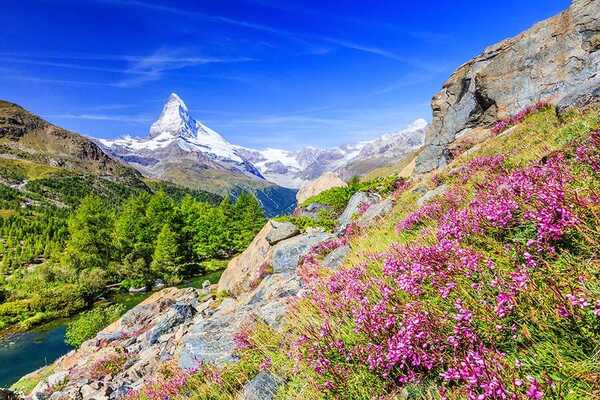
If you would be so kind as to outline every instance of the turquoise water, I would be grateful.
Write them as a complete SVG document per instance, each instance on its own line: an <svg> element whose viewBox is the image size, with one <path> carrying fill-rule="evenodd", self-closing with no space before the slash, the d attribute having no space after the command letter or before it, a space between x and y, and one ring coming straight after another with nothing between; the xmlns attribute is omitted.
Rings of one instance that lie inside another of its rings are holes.
<svg viewBox="0 0 600 400"><path fill-rule="evenodd" d="M72 349L64 341L64 335L66 327L64 321L43 327L27 332L14 335L6 338L0 339L0 387L7 387L14 383L22 376L52 362Z"/></svg>

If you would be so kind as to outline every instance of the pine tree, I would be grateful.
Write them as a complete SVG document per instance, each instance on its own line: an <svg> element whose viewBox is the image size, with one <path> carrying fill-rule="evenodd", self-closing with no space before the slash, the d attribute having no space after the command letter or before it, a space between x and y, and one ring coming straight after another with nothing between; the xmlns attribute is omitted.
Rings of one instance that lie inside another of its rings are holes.
<svg viewBox="0 0 600 400"><path fill-rule="evenodd" d="M176 281L179 276L181 265L181 259L179 252L176 235L170 228L168 224L164 224L158 236L151 266L151 270L155 276L159 277L171 282Z"/></svg>
<svg viewBox="0 0 600 400"><path fill-rule="evenodd" d="M77 210L69 219L68 224L70 236L63 257L63 263L79 270L90 268L105 267L110 259L112 251L112 216L106 209L105 205L100 198L93 196L87 196L81 202Z"/></svg>
<svg viewBox="0 0 600 400"><path fill-rule="evenodd" d="M236 218L235 222L236 226L235 233L235 249L238 251L243 251L250 243L266 222L264 212L260 204L254 195L250 193L242 193L238 198L235 205L236 213Z"/></svg>
<svg viewBox="0 0 600 400"><path fill-rule="evenodd" d="M118 217L115 222L113 235L116 246L117 246L120 260L127 257L136 259L141 258L145 259L149 264L152 253L152 245L155 239L151 230L150 222L147 216L147 208L151 197L145 193L129 197L124 204Z"/></svg>
<svg viewBox="0 0 600 400"><path fill-rule="evenodd" d="M155 241L156 240L164 224L172 222L174 211L174 204L172 199L163 191L160 191L151 196L146 209L146 216L148 219L150 233Z"/></svg>

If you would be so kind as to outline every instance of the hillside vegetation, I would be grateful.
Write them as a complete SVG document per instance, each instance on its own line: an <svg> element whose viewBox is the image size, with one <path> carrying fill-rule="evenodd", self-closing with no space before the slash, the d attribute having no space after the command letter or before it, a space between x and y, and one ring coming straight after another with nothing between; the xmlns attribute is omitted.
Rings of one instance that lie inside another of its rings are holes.
<svg viewBox="0 0 600 400"><path fill-rule="evenodd" d="M181 372L169 367L144 390L131 395L131 399L175 398L180 399L232 399L247 381L261 371L271 372L281 383L275 399L596 399L600 397L600 142L600 118L597 108L557 115L553 107L545 107L457 158L448 167L429 177L403 185L394 193L395 211L376 228L357 234L350 229L352 251L343 268L336 271L319 269L319 248L305 257L301 272L308 290L292 309L285 330L276 333L259 320L238 333L236 339L240 361L218 369L204 364L195 372ZM437 188L438 196L418 207L415 202L425 191ZM334 191L319 197L333 197Z"/></svg>
<svg viewBox="0 0 600 400"><path fill-rule="evenodd" d="M206 192L190 190L162 182L139 182L135 185L78 171L51 167L25 160L0 159L0 327L22 330L55 318L67 316L87 307L104 291L106 285L120 283L123 288L151 286L156 279L169 283L176 283L188 276L201 273L203 262L215 258L226 258L244 249L265 221L261 207L252 195L242 193L235 203Z"/></svg>

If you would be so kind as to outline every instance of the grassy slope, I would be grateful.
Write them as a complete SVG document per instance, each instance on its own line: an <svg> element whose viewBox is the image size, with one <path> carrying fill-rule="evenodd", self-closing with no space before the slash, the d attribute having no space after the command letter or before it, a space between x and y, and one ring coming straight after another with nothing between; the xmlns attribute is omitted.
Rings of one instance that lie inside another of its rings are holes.
<svg viewBox="0 0 600 400"><path fill-rule="evenodd" d="M537 271L531 288L519 303L512 318L516 328L513 337L498 335L486 321L490 310L481 304L495 300L489 289L478 291L471 288L468 281L459 281L456 291L461 295L466 306L472 310L478 323L477 330L487 340L497 340L496 345L505 352L507 363L501 373L522 378L528 386L527 375L546 383L551 379L553 384L545 389L545 398L568 399L592 399L600 397L599 323L587 314L573 310L575 317L561 320L556 314L553 295L547 283L553 281L561 288L577 287L580 275L586 277L585 289L592 299L600 299L598 241L598 205L590 210L593 216L582 227L592 232L591 239L585 240L578 236L560 248L557 256L546 258L544 267ZM316 374L302 359L296 361L289 355L297 353L296 338L318 334L322 317L313 304L304 301L294 310L283 333L276 333L259 323L250 335L253 347L242 352L240 362L227 367L215 378L205 369L194 375L181 395L181 399L231 399L244 383L261 369L260 364L284 379L286 383L278 392L276 399L409 399L440 399L438 390L442 382L437 371L425 376L421 383L404 386L396 385L359 362L334 357L328 360L344 370L344 378L335 391L327 391L323 385L328 378ZM483 173L466 183L448 172L482 155L504 154L507 158L506 165L513 169L533 163L583 137L600 124L597 109L583 113L574 112L559 121L553 110L546 110L530 117L511 131L493 138L457 159L434 179L455 187L463 186L468 195L489 178ZM415 204L418 195L409 190L399 197L393 213L378 225L352 240L352 250L344 268L368 264L371 276L381 275L382 261L373 261L372 255L388 251L393 244L431 245L436 240L429 235L419 235L419 230L397 233L396 224L417 208ZM495 262L500 278L507 278L514 269L514 261L505 250L507 236L485 235L469 243L472 247ZM331 325L331 335L349 346L362 340L353 330L350 316L345 316ZM600 193L600 183L590 170L579 170L571 189L581 194ZM425 294L421 300L435 310L454 310L452 299L445 300L434 294ZM449 399L466 398L461 385L447 385ZM413 185L436 186L429 176ZM426 220L423 229L436 227L436 220ZM514 367L517 359L524 365L519 368ZM526 396L524 387L520 396Z"/></svg>

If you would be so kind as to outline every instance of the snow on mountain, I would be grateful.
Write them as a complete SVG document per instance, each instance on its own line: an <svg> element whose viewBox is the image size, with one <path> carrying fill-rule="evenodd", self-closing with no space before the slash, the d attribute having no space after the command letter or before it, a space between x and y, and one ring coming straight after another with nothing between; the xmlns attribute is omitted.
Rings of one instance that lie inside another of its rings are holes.
<svg viewBox="0 0 600 400"><path fill-rule="evenodd" d="M398 160L423 144L427 122L423 119L418 119L402 130L387 134L375 139L354 144L348 144L333 148L321 149L309 146L297 151L290 151L271 148L260 150L238 147L240 154L254 164L265 178L284 187L298 188L307 182L316 179L324 173L330 171L335 171L346 177L365 172L358 164L365 163L372 169Z"/></svg>
<svg viewBox="0 0 600 400"><path fill-rule="evenodd" d="M346 177L362 172L356 165L366 160L369 166L379 166L403 156L423 143L426 121L420 118L401 131L387 134L373 140L331 148L322 149L309 146L297 151L269 148L258 150L235 145L229 142L221 135L193 118L183 100L176 94L172 92L163 108L158 120L151 125L147 138L136 138L128 136L113 140L99 139L100 143L112 154L131 164L147 175L160 177L161 167L168 163L172 164L182 158L194 161L197 165L207 169L218 169L241 173L252 178L261 180L265 179L280 186L291 188L297 188L329 171L335 171Z"/></svg>
<svg viewBox="0 0 600 400"><path fill-rule="evenodd" d="M140 161L153 156L160 159L160 151L165 152L174 146L183 152L194 153L200 153L225 169L232 170L262 178L260 172L252 165L237 154L236 147L224 139L221 135L194 119L189 113L187 106L177 94L171 93L157 121L152 124L147 138L136 138L128 136L114 140L99 139L100 143L106 147L114 154L130 162Z"/></svg>

